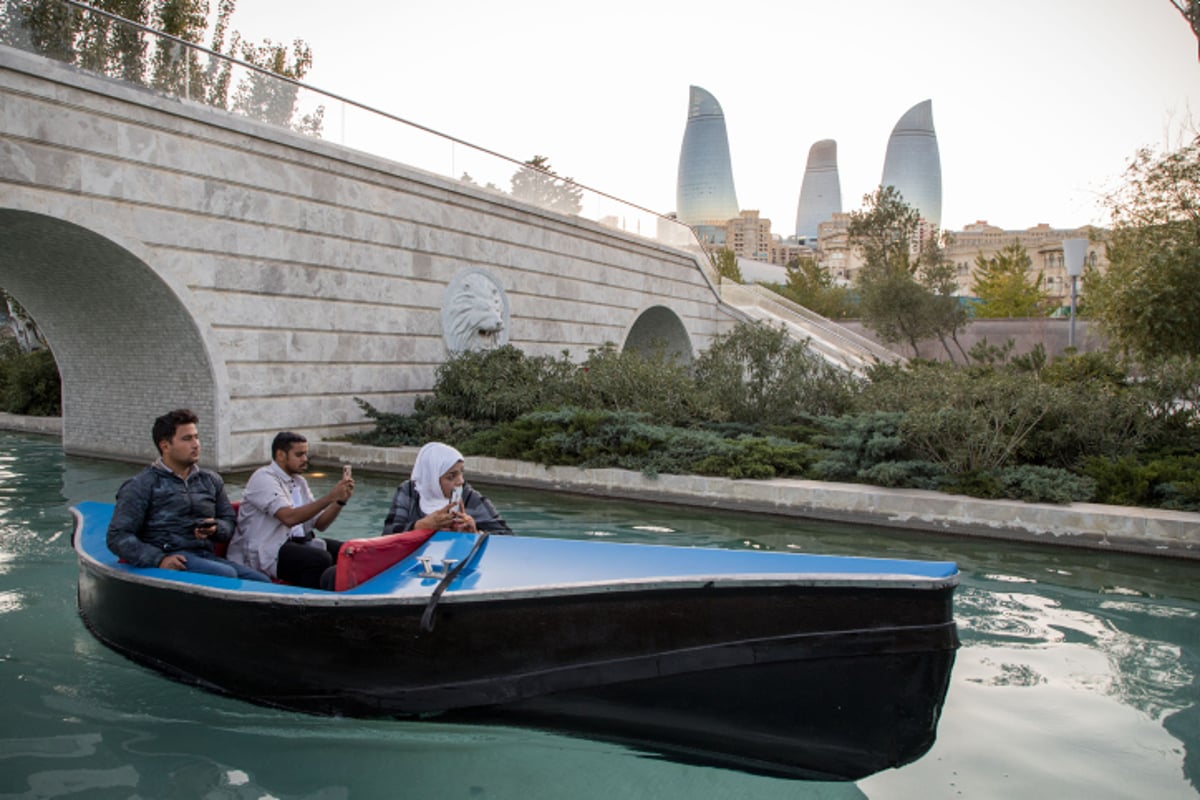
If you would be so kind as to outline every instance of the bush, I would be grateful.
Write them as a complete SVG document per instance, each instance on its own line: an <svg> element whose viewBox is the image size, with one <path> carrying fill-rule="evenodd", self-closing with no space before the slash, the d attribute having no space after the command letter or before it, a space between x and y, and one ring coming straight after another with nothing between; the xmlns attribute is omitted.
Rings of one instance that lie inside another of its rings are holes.
<svg viewBox="0 0 1200 800"><path fill-rule="evenodd" d="M823 418L819 421L825 432L814 437L813 442L823 447L822 454L812 469L817 476L829 480L859 481L871 469L884 462L909 460L909 455L899 434L899 427L904 415L899 412L866 412L848 416Z"/></svg>
<svg viewBox="0 0 1200 800"><path fill-rule="evenodd" d="M1089 378L1076 383L1044 384L1045 414L1018 449L1018 460L1025 463L1073 469L1089 456L1118 457L1136 452L1159 436L1160 423L1150 414L1144 390L1140 387L1115 384L1103 379Z"/></svg>
<svg viewBox="0 0 1200 800"><path fill-rule="evenodd" d="M5 339L0 345L0 409L8 413L33 416L59 416L61 412L61 382L57 366L52 353L46 348L27 353L21 353L15 341Z"/></svg>
<svg viewBox="0 0 1200 800"><path fill-rule="evenodd" d="M785 424L801 417L843 413L850 407L857 385L855 379L814 353L807 344L794 341L783 329L765 325L741 324L729 333L716 337L709 349L700 355L695 366L696 389L719 415L711 418L715 421L728 420L759 425Z"/></svg>
<svg viewBox="0 0 1200 800"><path fill-rule="evenodd" d="M1097 484L1089 478L1077 475L1063 469L1033 465L1019 465L998 470L997 479L1006 497L1027 502L1039 502L1065 504L1071 502L1091 500L1095 494Z"/></svg>
<svg viewBox="0 0 1200 800"><path fill-rule="evenodd" d="M942 488L945 471L941 466L925 461L910 460L906 461L887 461L876 464L859 472L857 478L862 482L885 487L936 490Z"/></svg>
<svg viewBox="0 0 1200 800"><path fill-rule="evenodd" d="M589 352L588 358L575 372L571 380L562 382L557 388L558 396L553 399L552 405L615 411L641 411L657 422L672 425L689 425L696 417L707 418L713 412L699 408L695 384L687 366L660 350L650 354L633 351L619 352L612 344Z"/></svg>
<svg viewBox="0 0 1200 800"><path fill-rule="evenodd" d="M532 412L515 421L478 433L462 444L465 453L533 461L544 464L596 468L611 467L634 470L649 474L701 474L737 478L804 475L813 458L813 449L805 444L763 437L725 438L711 431L693 430L654 424L647 414L589 409L565 408L552 411Z"/></svg>
<svg viewBox="0 0 1200 800"><path fill-rule="evenodd" d="M413 415L385 414L358 400L376 430L352 439L379 444L419 444L432 439L455 442L466 453L582 467L617 467L649 473L690 473L738 478L805 477L957 492L978 497L1061 503L1095 498L1102 502L1200 510L1200 359L1184 358L1143 365L1136 377L1115 357L1102 353L1074 354L1048 363L1043 351L1013 358L1011 345L975 347L968 367L914 359L902 365L875 365L864 384L833 368L777 328L740 324L699 357L693 370L659 353L621 353L610 345L591 351L583 364L574 365L566 358L527 357L513 347L456 356L439 369L433 396L419 399Z"/></svg>
<svg viewBox="0 0 1200 800"><path fill-rule="evenodd" d="M1096 481L1063 469L1032 465L1019 465L999 469L975 471L948 476L942 481L941 490L987 499L1014 499L1026 502L1040 502L1062 504L1092 500L1096 491Z"/></svg>
<svg viewBox="0 0 1200 800"><path fill-rule="evenodd" d="M1083 474L1093 480L1096 486L1096 498L1099 502L1119 505L1167 508L1177 510L1200 511L1200 455L1190 453L1177 455L1166 455L1146 460L1131 456L1116 459L1088 458L1081 468Z"/></svg>
<svg viewBox="0 0 1200 800"><path fill-rule="evenodd" d="M545 404L548 398L560 398L563 393L563 384L571 379L577 368L566 358L529 357L511 344L493 350L461 353L442 364L437 370L433 394L417 400L415 408L418 417L446 417L483 423L492 423L510 421Z"/></svg>

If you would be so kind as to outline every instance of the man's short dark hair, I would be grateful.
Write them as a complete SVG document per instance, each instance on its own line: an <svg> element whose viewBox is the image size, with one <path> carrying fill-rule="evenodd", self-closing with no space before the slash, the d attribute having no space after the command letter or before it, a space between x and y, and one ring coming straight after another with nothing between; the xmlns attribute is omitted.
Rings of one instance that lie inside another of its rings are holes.
<svg viewBox="0 0 1200 800"><path fill-rule="evenodd" d="M274 438L272 444L272 459L274 459L276 453L281 452L288 454L293 444L307 442L307 439L303 435L289 431L284 431L277 434Z"/></svg>
<svg viewBox="0 0 1200 800"><path fill-rule="evenodd" d="M199 418L195 413L188 409L177 409L166 413L155 419L152 430L153 441L157 450L161 441L172 440L179 425L198 424Z"/></svg>

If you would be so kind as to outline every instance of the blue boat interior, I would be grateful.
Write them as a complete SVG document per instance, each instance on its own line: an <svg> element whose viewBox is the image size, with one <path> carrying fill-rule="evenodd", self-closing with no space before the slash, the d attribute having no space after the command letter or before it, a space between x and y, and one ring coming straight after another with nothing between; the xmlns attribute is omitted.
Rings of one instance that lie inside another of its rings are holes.
<svg viewBox="0 0 1200 800"><path fill-rule="evenodd" d="M958 574L955 563L735 550L524 537L519 535L489 537L445 589L447 593L466 590L507 591L555 586L680 579L778 576L816 579L852 576L926 580L952 578ZM478 535L442 531L435 534L412 554L353 588L338 594L428 597L441 580L446 562L459 562L470 555ZM329 594L321 591L275 583L269 584L155 568L137 568L121 562L107 547L106 534L114 504L88 501L74 506L81 519L77 547L96 561L113 568L188 584L282 594Z"/></svg>

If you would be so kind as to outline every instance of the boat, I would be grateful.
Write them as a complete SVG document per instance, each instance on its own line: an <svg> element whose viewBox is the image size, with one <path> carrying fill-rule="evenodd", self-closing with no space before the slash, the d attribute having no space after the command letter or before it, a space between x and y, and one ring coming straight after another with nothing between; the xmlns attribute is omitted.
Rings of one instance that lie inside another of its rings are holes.
<svg viewBox="0 0 1200 800"><path fill-rule="evenodd" d="M346 542L339 563L339 592L124 565L107 548L105 538L113 504L84 501L72 508L79 568L78 603L82 621L100 641L131 659L180 680L258 704L308 713L515 725L628 744L651 756L798 779L854 780L922 757L933 744L958 642L952 602L959 575L954 563L427 531ZM342 574L342 562L365 564L357 574Z"/></svg>

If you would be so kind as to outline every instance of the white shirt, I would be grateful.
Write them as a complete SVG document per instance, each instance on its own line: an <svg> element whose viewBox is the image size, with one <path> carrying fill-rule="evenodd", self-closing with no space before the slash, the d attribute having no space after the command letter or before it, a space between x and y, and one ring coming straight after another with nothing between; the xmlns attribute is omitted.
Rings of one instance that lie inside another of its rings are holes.
<svg viewBox="0 0 1200 800"><path fill-rule="evenodd" d="M296 508L312 502L314 498L305 479L299 475L289 475L274 462L254 472L246 485L240 504L236 529L226 555L229 559L261 571L276 578L279 548L293 536L305 537L313 528L317 515L303 523L290 528L275 518L275 512L284 507Z"/></svg>

